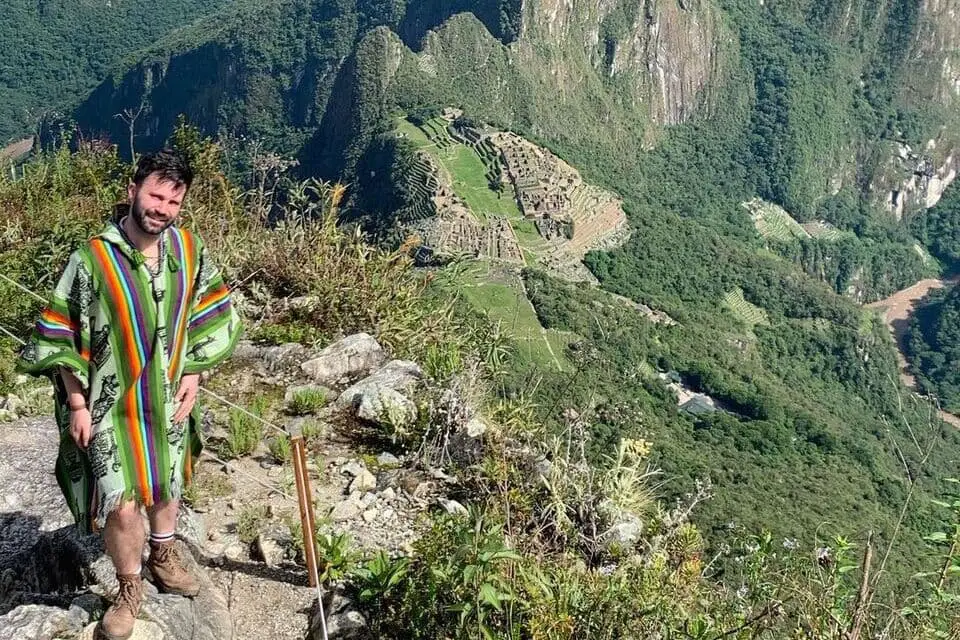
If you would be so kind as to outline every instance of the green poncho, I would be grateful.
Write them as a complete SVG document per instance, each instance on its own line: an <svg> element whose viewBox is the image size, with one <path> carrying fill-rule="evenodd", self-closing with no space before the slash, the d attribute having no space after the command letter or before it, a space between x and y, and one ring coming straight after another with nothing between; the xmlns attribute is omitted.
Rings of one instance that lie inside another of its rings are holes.
<svg viewBox="0 0 960 640"><path fill-rule="evenodd" d="M133 500L146 506L179 497L191 474L192 459L201 449L196 410L184 423L174 424L175 396L182 375L210 369L229 355L238 339L240 324L221 274L209 258L198 237L172 226L162 236L159 273L152 275L140 254L113 221L104 230L72 254L49 305L43 312L28 343L21 352L20 369L29 373L50 375L56 390L56 415L61 435L56 471L58 481L79 528L87 533L104 526L107 515L124 501ZM82 384L92 416L92 438L86 451L79 448L70 435L66 388L57 371L60 366L70 369Z"/></svg>

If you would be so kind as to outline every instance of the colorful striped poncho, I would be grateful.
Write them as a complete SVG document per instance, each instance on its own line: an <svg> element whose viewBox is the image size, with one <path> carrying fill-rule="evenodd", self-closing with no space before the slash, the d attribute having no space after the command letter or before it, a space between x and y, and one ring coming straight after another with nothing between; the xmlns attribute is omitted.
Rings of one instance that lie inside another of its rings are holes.
<svg viewBox="0 0 960 640"><path fill-rule="evenodd" d="M145 506L179 497L190 479L192 460L202 449L196 411L180 425L171 421L176 411L175 395L182 375L206 371L230 355L239 335L240 323L223 279L196 235L172 226L162 236L159 274L151 275L140 252L129 243L116 222L109 222L104 230L72 254L48 307L43 311L30 340L21 352L20 370L36 375L48 375L53 379L56 393L56 414L61 436L55 475L80 530L87 533L103 527L108 514L124 501L134 500ZM83 386L92 419L92 436L87 450L79 449L68 432L70 419L66 390L57 368L70 369Z"/></svg>

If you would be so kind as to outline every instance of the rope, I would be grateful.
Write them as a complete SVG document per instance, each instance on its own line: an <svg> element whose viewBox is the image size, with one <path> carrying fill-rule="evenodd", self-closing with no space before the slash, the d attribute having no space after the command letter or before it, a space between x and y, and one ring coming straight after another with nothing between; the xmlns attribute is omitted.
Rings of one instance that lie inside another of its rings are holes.
<svg viewBox="0 0 960 640"><path fill-rule="evenodd" d="M27 294L33 297L39 301L44 304L50 304L46 299L14 280L1 273L0 274L0 278L6 281Z"/></svg>
<svg viewBox="0 0 960 640"><path fill-rule="evenodd" d="M228 406L241 412L247 416L252 418L258 421L264 425L272 429L289 438L290 434L283 428L269 422L261 417L238 405L233 403L212 391L200 385L199 390Z"/></svg>

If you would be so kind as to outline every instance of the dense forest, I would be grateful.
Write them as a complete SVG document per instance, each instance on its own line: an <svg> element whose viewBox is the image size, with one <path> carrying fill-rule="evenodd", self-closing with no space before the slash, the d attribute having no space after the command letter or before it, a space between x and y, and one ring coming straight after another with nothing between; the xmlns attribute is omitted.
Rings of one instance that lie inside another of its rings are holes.
<svg viewBox="0 0 960 640"><path fill-rule="evenodd" d="M111 73L122 59L175 29L185 25L225 4L228 0L173 0L151 5L123 0L111 3L74 2L65 0L7 0L4 4L0 32L0 147L13 138L33 133L47 121L54 121L71 111L80 100Z"/></svg>
<svg viewBox="0 0 960 640"><path fill-rule="evenodd" d="M960 286L954 285L948 289L935 292L918 311L913 319L907 341L910 356L921 389L938 397L947 410L960 413Z"/></svg>

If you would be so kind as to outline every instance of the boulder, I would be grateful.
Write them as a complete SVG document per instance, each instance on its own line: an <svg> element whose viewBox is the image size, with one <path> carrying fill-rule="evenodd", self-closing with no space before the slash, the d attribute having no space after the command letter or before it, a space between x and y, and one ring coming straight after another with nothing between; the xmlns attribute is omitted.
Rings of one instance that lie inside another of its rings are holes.
<svg viewBox="0 0 960 640"><path fill-rule="evenodd" d="M403 393L410 393L424 376L422 369L415 363L410 361L392 360L374 373L351 386L342 393L335 403L334 407L339 410L357 408L364 394L384 388Z"/></svg>
<svg viewBox="0 0 960 640"><path fill-rule="evenodd" d="M325 594L323 605L328 639L333 640L362 640L372 637L368 630L366 621L354 602L345 592L343 586L338 586ZM314 640L323 640L322 623L324 619L320 613L320 608L315 606L311 621L309 639Z"/></svg>
<svg viewBox="0 0 960 640"><path fill-rule="evenodd" d="M360 419L396 429L405 429L415 423L418 415L418 409L414 402L400 392L387 387L377 385L367 388L362 392L356 414Z"/></svg>
<svg viewBox="0 0 960 640"><path fill-rule="evenodd" d="M362 469L360 473L356 475L350 484L348 490L350 493L357 492L362 493L375 490L377 485L377 480L375 476L365 469Z"/></svg>
<svg viewBox="0 0 960 640"><path fill-rule="evenodd" d="M329 517L335 522L340 522L356 518L364 510L364 505L358 500L352 498L348 498L335 505Z"/></svg>
<svg viewBox="0 0 960 640"><path fill-rule="evenodd" d="M314 358L302 363L301 368L304 373L315 382L327 386L336 386L364 376L381 365L386 359L386 354L378 342L369 334L361 333L347 337L328 346Z"/></svg>
<svg viewBox="0 0 960 640"><path fill-rule="evenodd" d="M57 638L73 638L80 635L89 622L90 614L79 606L71 606L67 609L46 605L29 604L18 607L0 617L0 640L53 640Z"/></svg>

